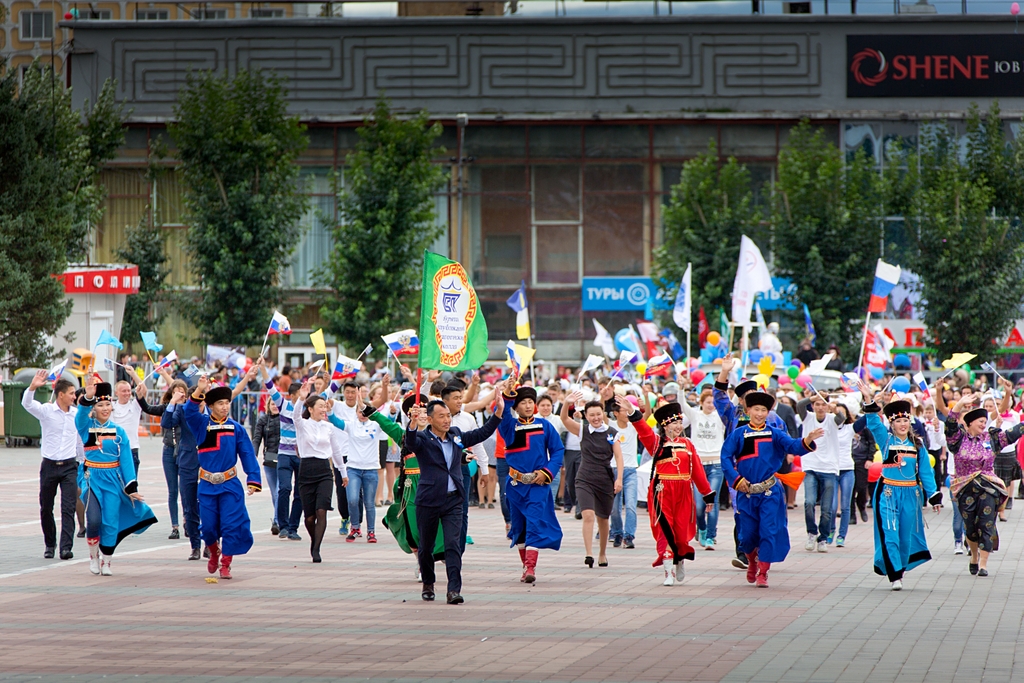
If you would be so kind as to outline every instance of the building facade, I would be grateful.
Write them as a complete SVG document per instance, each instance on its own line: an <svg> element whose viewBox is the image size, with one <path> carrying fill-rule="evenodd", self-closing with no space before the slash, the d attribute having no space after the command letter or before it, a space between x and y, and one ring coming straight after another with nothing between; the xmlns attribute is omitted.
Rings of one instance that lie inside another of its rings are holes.
<svg viewBox="0 0 1024 683"><path fill-rule="evenodd" d="M553 360L575 360L590 352L594 317L613 331L641 316L643 307L625 297L624 310L597 310L587 291L597 284L630 283L650 275L652 251L661 244L662 208L684 162L714 145L721 158L733 156L750 167L757 201L766 201L772 186L778 154L794 125L807 118L847 153L863 148L883 168L895 146L916 145L921 124L938 119L961 120L972 101L984 108L997 98L1006 117L1007 135L1016 136L1023 106L1022 61L1009 17L851 17L649 17L626 20L494 17L448 18L407 16L382 20L324 19L188 22L70 22L60 25L74 33L68 67L76 104L93 98L107 78L117 79L117 93L133 110L125 149L103 174L110 199L95 245L96 260L107 260L125 226L138 221L149 203L167 232L173 285L190 284L180 245L184 229L176 178L170 171L151 183L144 178L147 152L164 133L177 93L189 68L232 72L242 67L271 69L287 79L291 110L307 123L310 145L300 162L312 200L293 266L282 277L295 304L313 301L312 271L329 255L334 177L343 180L345 155L355 146L355 129L382 92L399 112L425 109L445 126L437 161L448 166L450 183L436 201L436 219L449 229L438 248L468 265L496 346L514 331L514 315L504 302L521 281L527 282L539 354ZM295 327L316 327L315 307L306 306ZM902 226L894 223L879 243L899 243Z"/></svg>

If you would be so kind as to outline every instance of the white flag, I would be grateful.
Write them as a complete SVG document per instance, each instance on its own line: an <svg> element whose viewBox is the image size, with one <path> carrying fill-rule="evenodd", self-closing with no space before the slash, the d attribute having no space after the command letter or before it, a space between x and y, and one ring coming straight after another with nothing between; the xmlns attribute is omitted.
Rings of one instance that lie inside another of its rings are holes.
<svg viewBox="0 0 1024 683"><path fill-rule="evenodd" d="M771 277L764 259L758 247L751 239L744 235L742 238L739 259L732 296L732 319L735 324L749 325L756 293L770 291L772 287Z"/></svg>
<svg viewBox="0 0 1024 683"><path fill-rule="evenodd" d="M600 347L608 357L615 357L617 352L614 341L609 332L596 319L592 319L596 332L596 337L594 341L594 345Z"/></svg>
<svg viewBox="0 0 1024 683"><path fill-rule="evenodd" d="M578 381L589 372L599 368L605 363L605 357L591 354L580 369L578 375Z"/></svg>
<svg viewBox="0 0 1024 683"><path fill-rule="evenodd" d="M676 325L685 332L690 332L692 315L691 306L692 295L691 290L692 264L688 263L687 268L683 276L675 301L673 312L673 319Z"/></svg>

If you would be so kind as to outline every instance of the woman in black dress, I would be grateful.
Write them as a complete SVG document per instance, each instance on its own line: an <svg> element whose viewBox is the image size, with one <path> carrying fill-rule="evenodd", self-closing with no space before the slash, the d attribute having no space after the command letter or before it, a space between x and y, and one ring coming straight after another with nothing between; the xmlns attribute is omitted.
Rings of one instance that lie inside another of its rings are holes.
<svg viewBox="0 0 1024 683"><path fill-rule="evenodd" d="M606 548L609 535L609 519L611 515L615 496L622 488L623 459L617 432L606 423L603 404L598 401L587 402L582 411L586 421L582 425L570 417L569 411L582 397L582 393L574 392L567 397L562 406L561 419L567 430L581 439L581 464L575 480L576 496L583 518L582 530L586 555L584 563L593 568L592 544L594 536L594 523L596 517L599 534L599 547L598 566L603 567L607 566ZM615 470L610 465L614 456Z"/></svg>

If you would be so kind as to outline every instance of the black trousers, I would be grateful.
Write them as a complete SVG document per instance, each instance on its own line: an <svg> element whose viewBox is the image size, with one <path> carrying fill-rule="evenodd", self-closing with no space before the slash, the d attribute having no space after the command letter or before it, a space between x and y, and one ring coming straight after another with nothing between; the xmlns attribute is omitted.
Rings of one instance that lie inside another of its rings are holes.
<svg viewBox="0 0 1024 683"><path fill-rule="evenodd" d="M198 493L198 486L199 474L198 469L183 468L179 466L179 492L181 500L185 529L189 538L190 546L193 550L201 548L200 523Z"/></svg>
<svg viewBox="0 0 1024 683"><path fill-rule="evenodd" d="M335 467L334 476L336 495L338 502L338 509L340 516L343 520L349 519L349 511L348 506L347 493L340 470Z"/></svg>
<svg viewBox="0 0 1024 683"><path fill-rule="evenodd" d="M461 592L462 583L461 574L462 559L460 548L463 520L463 496L456 491L447 496L441 506L416 506L417 523L419 534L419 546L417 552L422 581L425 586L433 585L435 581L435 562L432 554L434 547L439 523L443 530L445 562L448 582L447 592Z"/></svg>
<svg viewBox="0 0 1024 683"><path fill-rule="evenodd" d="M865 512L868 501L870 497L868 475L867 468L864 467L865 462L857 460L855 463L854 471L855 475L854 492L853 501L858 511Z"/></svg>
<svg viewBox="0 0 1024 683"><path fill-rule="evenodd" d="M578 507L578 502L576 498L575 483L581 460L581 452L577 450L565 450L563 463L565 484L562 502L565 507Z"/></svg>
<svg viewBox="0 0 1024 683"><path fill-rule="evenodd" d="M56 494L59 486L61 495L61 533L59 550L70 551L73 547L75 528L75 519L77 488L77 463L74 459L58 462L43 458L41 463L40 476L40 492L39 497L41 521L45 546L54 549L57 545L55 518L53 512Z"/></svg>

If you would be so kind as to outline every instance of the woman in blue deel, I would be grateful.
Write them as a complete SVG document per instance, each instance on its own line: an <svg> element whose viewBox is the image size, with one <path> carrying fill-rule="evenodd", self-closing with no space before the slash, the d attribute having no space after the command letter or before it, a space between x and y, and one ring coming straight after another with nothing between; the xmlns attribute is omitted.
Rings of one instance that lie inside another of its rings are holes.
<svg viewBox="0 0 1024 683"><path fill-rule="evenodd" d="M138 492L135 468L127 434L121 427L110 421L112 388L110 384L97 382L95 375L87 378L85 394L80 399L76 417L76 427L84 445L85 461L79 467L79 485L86 515L86 533L90 554L90 570L93 574L112 575L111 562L115 548L127 535L142 532L157 521L152 511Z"/></svg>

